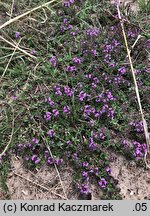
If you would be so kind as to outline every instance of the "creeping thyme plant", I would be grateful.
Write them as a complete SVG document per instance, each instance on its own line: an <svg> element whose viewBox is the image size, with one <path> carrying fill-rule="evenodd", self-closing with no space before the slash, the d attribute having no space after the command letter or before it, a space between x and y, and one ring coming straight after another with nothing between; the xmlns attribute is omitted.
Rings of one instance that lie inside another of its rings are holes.
<svg viewBox="0 0 150 216"><path fill-rule="evenodd" d="M122 34L120 23L117 16L116 7L107 5L109 13L104 10L102 5L96 1L67 0L53 7L55 12L51 13L47 11L49 17L45 24L39 24L39 29L37 35L32 33L32 29L28 29L23 32L21 27L11 32L11 36L17 41L21 38L31 48L32 52L38 59L38 64L34 65L21 57L13 61L15 73L8 71L14 83L13 91L11 89L11 98L14 109L16 113L16 131L14 135L13 144L10 150L1 159L1 167L9 155L14 154L23 158L25 166L31 169L39 168L44 165L49 166L57 165L59 170L68 165L74 169L74 185L82 195L91 193L90 183L94 182L98 190L103 190L103 199L115 199L120 198L117 186L117 180L112 177L112 172L109 165L112 160L111 152L124 155L127 159L134 160L138 163L142 163L144 155L147 149L144 136L143 125L139 114L132 77ZM147 55L145 50L149 50L150 41L147 37L143 37L139 48L132 49L132 57L134 61L135 71L145 112L148 113L147 102L147 97L145 97L145 93L148 86L148 80L149 70L146 62ZM142 30L136 22L133 26L125 15L123 19L128 40L130 46L132 46L139 34L143 34ZM28 88L22 93L21 87L19 82L28 83ZM4 131L4 139L6 139L6 135ZM41 30L45 33L40 35ZM22 64L22 70L19 65Z"/></svg>

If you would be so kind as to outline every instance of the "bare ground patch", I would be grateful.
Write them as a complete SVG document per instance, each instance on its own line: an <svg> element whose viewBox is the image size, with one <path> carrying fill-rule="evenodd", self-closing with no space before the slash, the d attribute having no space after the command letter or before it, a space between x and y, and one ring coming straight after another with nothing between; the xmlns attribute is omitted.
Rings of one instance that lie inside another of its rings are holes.
<svg viewBox="0 0 150 216"><path fill-rule="evenodd" d="M123 156L115 155L115 157L114 161L110 164L112 171L112 176L119 181L118 184L118 186L121 190L121 194L123 199L128 200L139 200L150 199L150 170L145 170L144 167L138 167L134 161L130 161L126 160Z"/></svg>
<svg viewBox="0 0 150 216"><path fill-rule="evenodd" d="M44 166L39 170L35 173L28 170L24 168L22 159L20 158L12 157L11 162L11 170L8 176L7 181L7 185L9 192L10 198L13 200L19 199L26 200L39 200L44 199L51 200L60 199L64 200L65 199L65 195L62 188L58 175L55 168L53 167ZM66 193L68 199L71 200L86 199L99 200L100 198L103 194L101 190L97 189L96 185L95 187L95 182L91 182L89 186L92 192L91 197L83 196L79 193L78 189L73 186L73 176L74 172L71 168L67 166L68 167L62 167L60 170L60 174L65 193Z"/></svg>
<svg viewBox="0 0 150 216"><path fill-rule="evenodd" d="M15 158L17 157L12 157L11 165L11 169L12 169L8 176L7 183L7 184L11 199L18 199L27 200L25 199L31 200L36 199L34 200L43 199L65 199L65 196L56 171L54 167L50 167L44 166L39 170L35 173L25 169L23 165L23 161L20 159ZM60 171L61 178L63 185L65 191L67 195L67 197L71 194L70 191L73 191L72 184L72 178L73 172L71 168L65 167L64 169L63 167L63 171L64 172ZM75 195L73 195L73 198L75 198Z"/></svg>
<svg viewBox="0 0 150 216"><path fill-rule="evenodd" d="M8 176L7 180L7 184L9 192L10 198L13 200L19 199L26 200L37 200L43 199L52 200L59 199L64 200L65 198L57 173L54 167L49 167L45 166L43 167L35 173L25 169L23 165L23 161L12 156L11 167L11 171ZM128 161L122 156L117 155L113 154L114 161L109 164L112 170L112 176L118 180L118 186L121 190L120 192L124 200L139 200L150 199L150 170L145 170L144 167L138 167L134 161ZM64 167L60 170L60 174L64 189L67 195L67 198L71 200L84 199L89 199L86 197L80 197L78 190L73 187L73 170L68 167ZM95 200L100 200L102 196L102 191L97 188L93 182L90 185L91 190L93 191L90 199ZM1 199L5 199L4 194L0 194L1 195Z"/></svg>

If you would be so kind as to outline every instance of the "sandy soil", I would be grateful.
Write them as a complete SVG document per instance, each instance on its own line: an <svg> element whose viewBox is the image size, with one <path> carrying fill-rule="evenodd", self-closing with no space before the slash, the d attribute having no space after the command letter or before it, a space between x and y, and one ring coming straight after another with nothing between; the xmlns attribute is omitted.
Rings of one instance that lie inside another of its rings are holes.
<svg viewBox="0 0 150 216"><path fill-rule="evenodd" d="M112 170L112 176L119 181L118 184L118 186L121 190L121 194L124 200L139 200L150 199L150 170L143 169L145 168L143 167L137 167L136 162L132 161L127 161L123 156L119 156L115 155L115 159L110 165L110 166Z"/></svg>
<svg viewBox="0 0 150 216"><path fill-rule="evenodd" d="M91 197L87 198L89 197L80 196L78 189L74 188L73 183L73 171L69 166L65 167L62 167L59 171L59 172L61 179L61 183L56 170L54 167L49 167L45 166L43 167L35 173L25 169L23 165L23 162L21 158L17 159L16 157L12 157L11 162L11 171L8 176L7 183L7 185L11 199L15 200L18 199L27 200L50 199L66 199L66 196L68 200L86 199L90 199L95 200L99 199L102 195L102 191L98 190L94 183L94 182L90 184L90 188L93 192L92 191Z"/></svg>
<svg viewBox="0 0 150 216"><path fill-rule="evenodd" d="M10 197L14 200L19 199L25 200L49 199L65 199L66 197L69 199L89 199L86 197L80 197L78 191L73 186L73 170L68 167L63 167L60 171L61 180L63 185L64 191L63 191L61 183L56 171L55 167L43 167L35 173L25 169L23 166L23 161L12 156L11 167L11 171L8 176L7 183L8 188ZM144 167L138 167L134 161L127 161L124 157L119 155L113 154L114 159L110 166L112 170L112 176L118 180L118 186L121 190L120 192L124 200L139 200L150 199L150 170L145 170ZM95 200L101 199L102 191L98 190L97 189L94 183L89 186L93 192L90 199ZM0 196L4 196L1 192Z"/></svg>
<svg viewBox="0 0 150 216"><path fill-rule="evenodd" d="M45 166L43 167L35 173L32 172L24 168L22 159L17 159L16 157L12 157L11 168L11 172L10 172L7 180L7 184L11 198L12 199L20 199L24 200L29 199L29 200L38 199L65 199L68 194L75 193L73 192L72 183L72 177L73 171L69 168L64 168L63 173L61 171L60 173L63 186L63 188L61 184L56 169L53 167L47 167ZM63 189L64 188L66 195L64 194Z"/></svg>

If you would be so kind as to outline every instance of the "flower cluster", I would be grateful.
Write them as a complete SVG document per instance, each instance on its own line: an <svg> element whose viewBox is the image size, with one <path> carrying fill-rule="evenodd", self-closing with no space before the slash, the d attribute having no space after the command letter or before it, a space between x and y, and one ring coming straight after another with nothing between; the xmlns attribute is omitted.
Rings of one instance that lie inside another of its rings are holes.
<svg viewBox="0 0 150 216"><path fill-rule="evenodd" d="M56 56L54 56L50 58L50 62L53 67L56 67L57 65L57 60Z"/></svg>
<svg viewBox="0 0 150 216"><path fill-rule="evenodd" d="M55 95L62 96L61 87L56 85L55 84L53 88L55 92Z"/></svg>
<svg viewBox="0 0 150 216"><path fill-rule="evenodd" d="M110 101L116 100L114 96L113 96L111 91L109 90L105 91L107 92L103 92L98 95L95 100L97 102L101 102L106 103Z"/></svg>
<svg viewBox="0 0 150 216"><path fill-rule="evenodd" d="M37 164L41 161L40 160L37 155L33 155L31 158L32 161L36 164ZM26 157L26 159L27 159L27 158Z"/></svg>
<svg viewBox="0 0 150 216"><path fill-rule="evenodd" d="M73 61L75 64L80 64L81 62L81 58L77 57L75 57L74 56Z"/></svg>
<svg viewBox="0 0 150 216"><path fill-rule="evenodd" d="M101 179L98 183L101 188L106 188L107 184L107 180L106 182L105 178L101 178Z"/></svg>
<svg viewBox="0 0 150 216"><path fill-rule="evenodd" d="M137 122L131 121L129 124L134 130L135 131L138 133L143 133L144 130L143 123L142 121Z"/></svg>
<svg viewBox="0 0 150 216"><path fill-rule="evenodd" d="M119 67L118 72L122 75L126 74L126 68L124 66L120 68Z"/></svg>
<svg viewBox="0 0 150 216"><path fill-rule="evenodd" d="M16 146L17 152L20 156L24 151L24 158L27 164L31 164L32 167L38 167L43 164L52 165L61 165L66 161L76 168L80 192L83 194L90 194L90 188L91 180L95 179L100 189L111 190L113 186L112 181L111 170L109 166L109 160L107 156L107 150L110 146L116 150L118 147L118 143L113 145L110 144L118 132L119 142L119 148L122 148L124 154L129 153L138 160L143 158L147 149L143 139L143 134L144 130L142 121L133 121L128 125L128 118L130 110L134 113L136 112L135 104L130 100L135 98L135 93L132 87L133 85L129 71L129 66L126 62L126 54L124 51L124 46L120 23L116 22L113 25L103 26L104 31L99 30L97 21L89 21L88 16L80 6L84 1L77 1L76 5L74 0L63 0L56 17L51 20L57 20L57 25L54 21L56 32L55 37L52 36L51 50L54 54L47 54L51 57L48 61L43 63L43 67L53 74L46 84L50 86L40 94L40 98L34 97L38 102L36 111L31 109L30 126L35 116L38 116L38 122L41 126L37 128L33 125L34 138L28 143L21 142ZM142 75L145 80L149 71L147 67L142 68L140 60L135 69L138 85L143 85ZM127 24L126 28L127 34L131 41L132 46L135 36L139 30L129 28ZM45 146L45 142L52 149L54 158ZM88 11L93 12L93 7L88 7ZM16 38L20 38L20 32L16 33ZM88 5L92 5L94 1L88 1ZM149 41L146 41L145 47L149 46ZM86 22L80 23L86 18ZM115 13L113 18L117 17ZM44 134L41 138L41 133ZM126 131L123 130L127 127ZM44 103L44 97L46 98ZM25 125L23 121L22 125Z"/></svg>
<svg viewBox="0 0 150 216"><path fill-rule="evenodd" d="M64 90L65 94L69 97L72 97L73 93L74 95L75 89L72 89L68 86L64 86Z"/></svg>
<svg viewBox="0 0 150 216"><path fill-rule="evenodd" d="M49 137L53 138L55 135L55 131L52 129L50 129L47 133Z"/></svg>
<svg viewBox="0 0 150 216"><path fill-rule="evenodd" d="M74 0L67 0L69 1L63 0L62 3L63 6L66 7L70 7L71 5L72 4L76 1Z"/></svg>
<svg viewBox="0 0 150 216"><path fill-rule="evenodd" d="M96 36L98 36L100 31L99 30L98 28L92 28L87 30L86 29L86 34L91 37Z"/></svg>
<svg viewBox="0 0 150 216"><path fill-rule="evenodd" d="M147 150L147 145L144 143L140 143L136 141L134 141L132 142L135 149L133 156L138 160L139 160L144 157L145 154Z"/></svg>
<svg viewBox="0 0 150 216"><path fill-rule="evenodd" d="M69 72L75 72L76 70L76 66L69 66L69 64L66 68L66 71Z"/></svg>

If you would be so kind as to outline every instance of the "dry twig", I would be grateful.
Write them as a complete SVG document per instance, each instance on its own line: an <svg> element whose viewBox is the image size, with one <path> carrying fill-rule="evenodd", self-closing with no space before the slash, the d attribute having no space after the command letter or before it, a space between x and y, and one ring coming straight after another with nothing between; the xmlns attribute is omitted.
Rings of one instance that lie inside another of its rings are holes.
<svg viewBox="0 0 150 216"><path fill-rule="evenodd" d="M15 118L14 117L14 109L13 108L10 104L6 103L11 107L12 111L12 118L13 116L12 125L12 129L9 141L2 153L0 153L0 158L5 154L9 147L11 143L13 137L14 131Z"/></svg>
<svg viewBox="0 0 150 216"><path fill-rule="evenodd" d="M26 16L31 13L37 10L47 6L50 4L53 4L51 3L56 2L56 0L52 0L39 6L32 9L31 10L24 13L12 19L11 19L0 26L0 30L5 27L9 25L14 22L15 22L20 19L24 17L25 16Z"/></svg>
<svg viewBox="0 0 150 216"><path fill-rule="evenodd" d="M139 107L140 112L142 119L144 129L145 139L146 137L147 150L144 156L144 160L147 167L150 168L150 165L148 165L147 160L147 154L149 154L149 150L150 140L147 124L145 119L142 107L140 96L135 74L132 61L129 48L128 45L128 43L125 31L123 22L122 21L121 15L119 7L120 1L118 1L117 5L118 17L119 17L122 30L123 35L126 48L128 57L129 59L130 66L134 82L136 95Z"/></svg>
<svg viewBox="0 0 150 216"><path fill-rule="evenodd" d="M0 38L1 39L16 49L20 51L31 58L35 59L37 58L26 51L22 49L16 45L12 43L3 37L1 35Z"/></svg>
<svg viewBox="0 0 150 216"><path fill-rule="evenodd" d="M20 39L13 52L6 66L2 75L0 79L0 83L1 82L6 72L13 57L21 41L21 39Z"/></svg>
<svg viewBox="0 0 150 216"><path fill-rule="evenodd" d="M53 191L50 190L52 189L49 189L46 187L35 182L31 180L26 178L23 176L19 174L14 172L13 174L23 179L24 179L29 182L40 188L44 189L45 190L58 196L62 198L62 199L66 199L67 198Z"/></svg>

